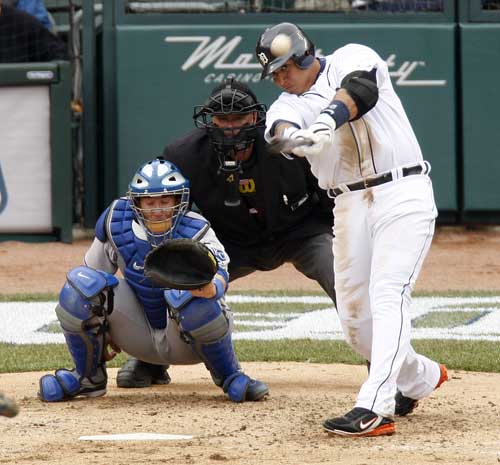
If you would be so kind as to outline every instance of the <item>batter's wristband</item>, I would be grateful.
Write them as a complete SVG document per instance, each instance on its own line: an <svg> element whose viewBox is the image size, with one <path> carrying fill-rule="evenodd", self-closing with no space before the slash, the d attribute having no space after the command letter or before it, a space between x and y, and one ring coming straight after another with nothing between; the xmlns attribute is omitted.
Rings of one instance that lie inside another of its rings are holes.
<svg viewBox="0 0 500 465"><path fill-rule="evenodd" d="M224 283L220 280L216 278L215 277L212 281L216 288L216 293L213 299L217 300L221 299L224 295L226 290L226 287Z"/></svg>
<svg viewBox="0 0 500 465"><path fill-rule="evenodd" d="M349 111L345 103L339 100L334 100L320 113L329 115L336 123L336 128L338 128L344 124L349 121L350 117Z"/></svg>

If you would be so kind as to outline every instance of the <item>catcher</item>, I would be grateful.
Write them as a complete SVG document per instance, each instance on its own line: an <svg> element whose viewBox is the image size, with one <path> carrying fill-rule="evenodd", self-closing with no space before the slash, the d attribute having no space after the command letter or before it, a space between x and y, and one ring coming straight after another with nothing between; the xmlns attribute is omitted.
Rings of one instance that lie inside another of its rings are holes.
<svg viewBox="0 0 500 465"><path fill-rule="evenodd" d="M233 402L258 401L268 394L268 387L263 382L250 378L241 369L232 344L232 315L224 301L228 280L228 256L209 224L202 216L188 210L190 189L189 182L174 164L159 158L145 164L137 171L129 185L127 197L116 199L100 217L95 228L95 239L85 256L85 264L70 271L60 295L56 311L75 365L74 370L60 369L39 379L39 397L46 402L68 400L76 396L97 397L105 394L107 382L106 361L111 359L122 349L133 356L150 363L159 365L204 363L215 381ZM113 276L119 269L124 279ZM163 380L164 385L170 381L167 374Z"/></svg>

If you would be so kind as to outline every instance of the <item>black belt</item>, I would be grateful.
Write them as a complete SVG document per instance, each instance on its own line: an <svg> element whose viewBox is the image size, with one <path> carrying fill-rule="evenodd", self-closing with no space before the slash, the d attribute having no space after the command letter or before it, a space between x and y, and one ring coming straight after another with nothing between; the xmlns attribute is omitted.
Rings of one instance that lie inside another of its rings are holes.
<svg viewBox="0 0 500 465"><path fill-rule="evenodd" d="M356 191L377 186L395 180L391 171L390 171L379 175L366 178L360 181L344 185L349 191ZM430 171L430 164L426 161L421 164L402 168L402 177L413 175L425 174ZM337 196L347 191L339 187L336 187L332 189L328 189L328 195L332 198Z"/></svg>

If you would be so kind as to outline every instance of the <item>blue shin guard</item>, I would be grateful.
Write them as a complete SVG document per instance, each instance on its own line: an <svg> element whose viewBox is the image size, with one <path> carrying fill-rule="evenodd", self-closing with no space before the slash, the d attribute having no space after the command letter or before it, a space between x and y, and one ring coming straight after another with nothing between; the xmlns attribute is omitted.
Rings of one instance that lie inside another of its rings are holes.
<svg viewBox="0 0 500 465"><path fill-rule="evenodd" d="M177 295L180 291L166 291L165 296L173 315L176 319L187 340L192 346L195 351L201 358L210 372L215 383L220 386L232 401L237 402L261 400L269 391L268 387L260 381L251 378L242 372L234 350L228 321L218 300L197 298L191 299L184 299Z"/></svg>
<svg viewBox="0 0 500 465"><path fill-rule="evenodd" d="M259 400L268 394L269 390L266 384L258 380L254 380L241 371L233 346L231 334L228 329L225 335L220 338L216 341L211 343L198 344L198 349L208 369L211 371L214 382L220 386L220 380L222 380L222 389L233 402L254 401Z"/></svg>
<svg viewBox="0 0 500 465"><path fill-rule="evenodd" d="M61 324L67 345L75 364L75 370L58 369L55 374L46 375L41 378L39 384L39 396L43 401L52 402L66 400L79 395L93 397L102 395L106 393L107 376L103 356L105 332L107 328L106 321L106 315L112 311L112 295L111 288L119 284L114 276L85 267L78 267L68 273L68 281L64 286L60 294L59 304L56 308L56 313ZM104 303L106 299L104 292L107 292L108 308L104 308Z"/></svg>

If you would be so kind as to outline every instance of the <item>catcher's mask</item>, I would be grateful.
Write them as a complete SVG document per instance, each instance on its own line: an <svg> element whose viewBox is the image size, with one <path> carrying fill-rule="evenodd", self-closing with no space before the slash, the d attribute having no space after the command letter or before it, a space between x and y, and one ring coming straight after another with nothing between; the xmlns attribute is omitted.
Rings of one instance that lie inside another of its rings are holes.
<svg viewBox="0 0 500 465"><path fill-rule="evenodd" d="M194 106L194 119L196 127L207 129L212 146L219 160L221 172L234 172L239 171L241 162L238 158L238 154L243 152L251 146L257 136L257 128L264 126L265 120L266 106L258 102L255 95L247 85L228 77L225 82L214 89L204 105ZM242 126L233 123L239 119L247 119ZM243 115L253 115L249 118L243 118ZM213 121L215 116L218 124Z"/></svg>
<svg viewBox="0 0 500 465"><path fill-rule="evenodd" d="M145 229L150 244L155 247L165 240L171 238L183 214L187 211L189 203L190 186L189 182L182 174L174 164L161 158L157 158L141 166L131 180L127 194L129 201L137 222ZM176 199L172 203L171 198Z"/></svg>
<svg viewBox="0 0 500 465"><path fill-rule="evenodd" d="M273 26L265 30L261 35L258 40L256 48L256 55L263 69L261 76L262 79L278 70L281 67L291 58L300 69L307 69L313 64L315 57L315 45L300 27L294 24L285 22Z"/></svg>

